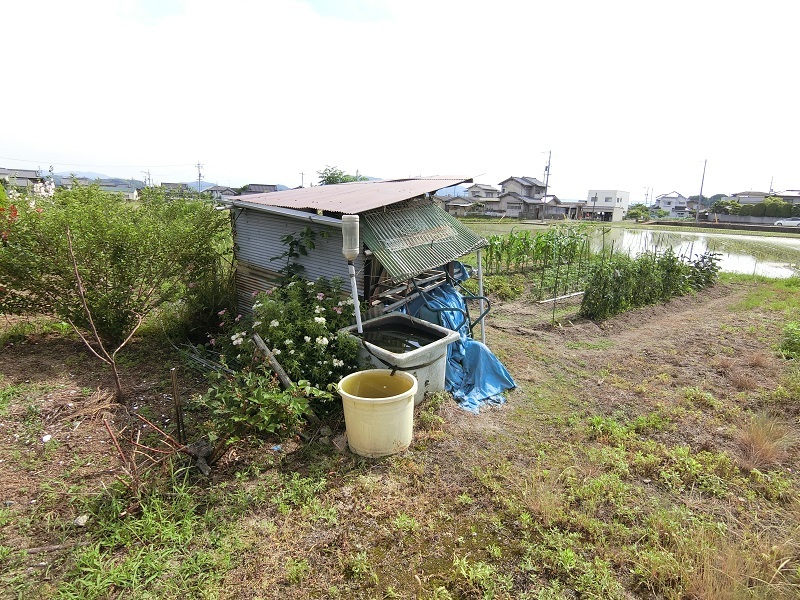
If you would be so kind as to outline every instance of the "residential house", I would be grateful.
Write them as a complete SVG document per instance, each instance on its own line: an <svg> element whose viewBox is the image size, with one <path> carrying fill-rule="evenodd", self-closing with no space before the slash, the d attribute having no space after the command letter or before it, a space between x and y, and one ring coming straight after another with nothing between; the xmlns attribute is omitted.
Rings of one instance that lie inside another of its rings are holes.
<svg viewBox="0 0 800 600"><path fill-rule="evenodd" d="M518 217L538 219L545 218L545 184L533 177L512 177L500 182L501 190L496 202L491 199L483 200L487 207L487 214L491 211L496 214L511 217Z"/></svg>
<svg viewBox="0 0 800 600"><path fill-rule="evenodd" d="M668 216L674 218L682 218L691 216L692 212L690 208L688 199L676 191L657 196L650 209L663 210L669 213Z"/></svg>
<svg viewBox="0 0 800 600"><path fill-rule="evenodd" d="M783 201L788 202L791 204L800 204L800 190L783 190L785 191L777 192L770 195L780 197Z"/></svg>
<svg viewBox="0 0 800 600"><path fill-rule="evenodd" d="M133 180L128 181L115 179L99 179L95 181L98 185L100 190L107 193L122 194L126 200L134 201L138 200L139 194L139 189L144 187L144 183Z"/></svg>
<svg viewBox="0 0 800 600"><path fill-rule="evenodd" d="M578 220L584 218L584 208L586 205L586 200L569 199L560 200L560 207L563 212L563 218Z"/></svg>
<svg viewBox="0 0 800 600"><path fill-rule="evenodd" d="M71 189L76 186L89 186L94 180L84 177L61 177L59 184L59 188L60 187L67 189Z"/></svg>
<svg viewBox="0 0 800 600"><path fill-rule="evenodd" d="M18 187L26 188L33 187L37 184L43 184L45 179L38 170L6 168L0 168L0 178L5 180L11 185Z"/></svg>
<svg viewBox="0 0 800 600"><path fill-rule="evenodd" d="M765 198L774 195L770 193L750 190L752 191L745 191L733 194L725 198L725 200L738 202L740 204L758 204L764 202Z"/></svg>
<svg viewBox="0 0 800 600"><path fill-rule="evenodd" d="M190 189L188 185L184 183L162 182L160 185L160 187L168 191L173 191L186 192Z"/></svg>
<svg viewBox="0 0 800 600"><path fill-rule="evenodd" d="M206 192L210 194L213 200L221 200L225 196L234 196L238 193L233 189L227 186L216 185L211 187L204 190Z"/></svg>
<svg viewBox="0 0 800 600"><path fill-rule="evenodd" d="M442 207L451 215L457 217L465 217L469 213L473 211L475 204L466 198L460 197L451 197Z"/></svg>
<svg viewBox="0 0 800 600"><path fill-rule="evenodd" d="M501 191L493 186L484 184L475 184L467 188L467 194L469 198L497 198Z"/></svg>
<svg viewBox="0 0 800 600"><path fill-rule="evenodd" d="M241 190L241 195L254 194L271 193L277 191L277 185L271 184L246 184Z"/></svg>

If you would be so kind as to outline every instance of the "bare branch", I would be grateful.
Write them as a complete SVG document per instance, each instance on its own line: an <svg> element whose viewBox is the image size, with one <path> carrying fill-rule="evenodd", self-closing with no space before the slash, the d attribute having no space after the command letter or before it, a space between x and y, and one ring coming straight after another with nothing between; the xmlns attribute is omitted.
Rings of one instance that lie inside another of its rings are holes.
<svg viewBox="0 0 800 600"><path fill-rule="evenodd" d="M81 303L90 325L92 332L97 343L103 354L107 357L109 364L113 364L113 357L109 354L104 345L95 326L92 315L87 303L82 279L80 275L74 251L71 232L68 224L66 228L66 233L68 245L69 256L77 282L78 292Z"/></svg>

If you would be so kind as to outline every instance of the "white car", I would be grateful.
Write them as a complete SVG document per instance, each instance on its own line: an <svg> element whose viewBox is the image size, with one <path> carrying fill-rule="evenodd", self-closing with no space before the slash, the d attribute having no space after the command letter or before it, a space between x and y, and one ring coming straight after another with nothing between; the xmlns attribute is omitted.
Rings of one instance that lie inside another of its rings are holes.
<svg viewBox="0 0 800 600"><path fill-rule="evenodd" d="M786 218L775 221L773 225L780 226L800 226L800 217L789 217L791 218Z"/></svg>

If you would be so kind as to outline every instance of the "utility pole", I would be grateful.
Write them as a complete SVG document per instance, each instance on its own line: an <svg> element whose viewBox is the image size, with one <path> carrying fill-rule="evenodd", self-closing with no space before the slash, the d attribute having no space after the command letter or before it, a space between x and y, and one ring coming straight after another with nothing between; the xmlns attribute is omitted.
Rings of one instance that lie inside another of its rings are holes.
<svg viewBox="0 0 800 600"><path fill-rule="evenodd" d="M548 151L548 161L545 170L544 178L545 180L545 187L544 198L546 202L546 200L549 183L550 168L551 160L551 151Z"/></svg>
<svg viewBox="0 0 800 600"><path fill-rule="evenodd" d="M151 175L149 170L146 171L142 171L141 173L146 176L145 177L145 183L147 187L151 187L152 186L152 182Z"/></svg>
<svg viewBox="0 0 800 600"><path fill-rule="evenodd" d="M698 206L696 210L695 221L698 222L699 218L700 206L702 206L703 190L705 173L706 171L707 159L704 159L704 165L703 172L701 180L700 194L698 200Z"/></svg>
<svg viewBox="0 0 800 600"><path fill-rule="evenodd" d="M547 194L549 183L550 168L551 158L551 151L548 151L548 160L547 164L545 168L545 189L543 199L541 218L544 221L546 209L547 198Z"/></svg>
<svg viewBox="0 0 800 600"><path fill-rule="evenodd" d="M304 187L304 173L302 172L300 173L301 177L301 187Z"/></svg>
<svg viewBox="0 0 800 600"><path fill-rule="evenodd" d="M198 161L196 165L196 166L198 170L198 186L197 191L198 189L198 195L201 191L201 181L202 177L201 168L204 166Z"/></svg>

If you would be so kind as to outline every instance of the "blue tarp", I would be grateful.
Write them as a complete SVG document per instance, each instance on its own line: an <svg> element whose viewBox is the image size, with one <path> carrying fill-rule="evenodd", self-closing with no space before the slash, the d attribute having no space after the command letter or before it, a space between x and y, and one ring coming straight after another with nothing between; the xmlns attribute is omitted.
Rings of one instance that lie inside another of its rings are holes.
<svg viewBox="0 0 800 600"><path fill-rule="evenodd" d="M466 304L460 293L451 284L444 284L410 301L406 311L411 315L459 332L461 339L449 344L448 349L445 386L462 408L477 414L481 406L488 404L502 404L505 400L502 393L516 387L514 380L500 361L486 345L471 338L469 324L465 318ZM465 311L453 310L434 312L429 308L453 308Z"/></svg>

